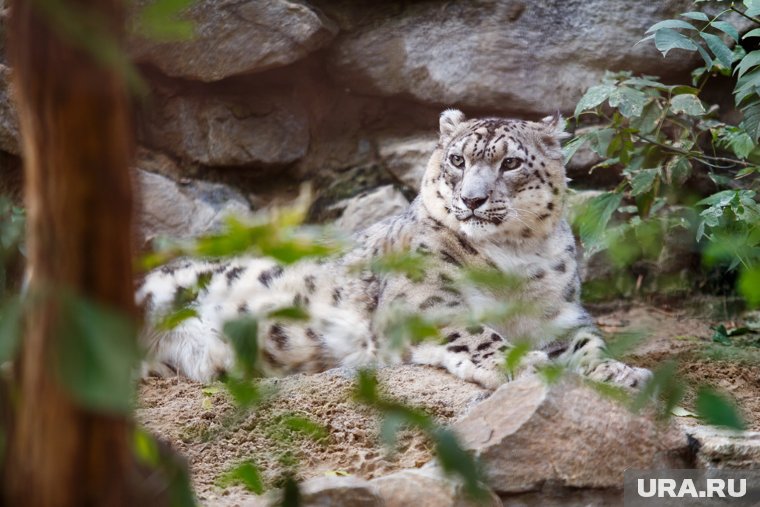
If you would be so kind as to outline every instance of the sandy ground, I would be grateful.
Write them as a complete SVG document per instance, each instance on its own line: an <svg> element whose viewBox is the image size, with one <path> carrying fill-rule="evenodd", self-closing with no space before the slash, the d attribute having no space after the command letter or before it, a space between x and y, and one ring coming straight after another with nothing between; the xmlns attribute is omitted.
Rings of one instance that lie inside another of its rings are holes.
<svg viewBox="0 0 760 507"><path fill-rule="evenodd" d="M431 456L430 442L418 432L401 431L395 452L391 452L379 442L379 421L374 411L352 401L353 375L350 371L333 370L324 374L265 380L262 386L271 393L263 403L246 412L238 411L218 386L208 388L182 378L145 380L140 390L139 422L186 456L200 501L209 505L225 504L225 496L241 492L239 487L221 486L225 472L244 460L252 459L262 471L267 487L277 486L285 471L292 470L302 479L328 473L350 473L369 479L401 468L422 466ZM718 323L701 319L682 311L668 311L646 306L629 306L596 313L599 327L610 333L639 331L648 336L627 355L630 362L651 368L668 359L677 359L681 373L689 384L683 406L690 410L696 385L708 383L728 393L735 398L751 430L760 430L760 348L725 346L712 343L712 326ZM430 368L409 366L379 374L388 395L421 408L443 423L454 420L487 395L487 391L449 377L446 373ZM293 417L306 418L324 428L327 432L318 438L307 436L287 425ZM733 359L716 359L716 353Z"/></svg>

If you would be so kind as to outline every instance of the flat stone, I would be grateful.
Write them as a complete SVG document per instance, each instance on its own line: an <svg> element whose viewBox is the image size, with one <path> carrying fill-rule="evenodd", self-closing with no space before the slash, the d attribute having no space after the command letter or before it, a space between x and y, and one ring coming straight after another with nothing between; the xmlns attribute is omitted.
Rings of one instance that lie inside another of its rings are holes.
<svg viewBox="0 0 760 507"><path fill-rule="evenodd" d="M674 426L658 423L648 417L634 414L609 398L604 397L576 376L566 375L557 383L548 385L537 376L529 376L501 386L492 396L474 407L468 415L454 425L464 447L480 458L489 485L498 493L515 493L539 490L546 482L562 487L605 489L622 487L624 471L628 468L673 468L686 467L690 454L686 436Z"/></svg>
<svg viewBox="0 0 760 507"><path fill-rule="evenodd" d="M419 469L406 469L372 480L371 484L375 486L386 507L468 507L483 506L502 507L499 499L492 491L488 490L486 498L476 500L468 497L462 487L461 483L454 478L444 476L438 466L425 466Z"/></svg>

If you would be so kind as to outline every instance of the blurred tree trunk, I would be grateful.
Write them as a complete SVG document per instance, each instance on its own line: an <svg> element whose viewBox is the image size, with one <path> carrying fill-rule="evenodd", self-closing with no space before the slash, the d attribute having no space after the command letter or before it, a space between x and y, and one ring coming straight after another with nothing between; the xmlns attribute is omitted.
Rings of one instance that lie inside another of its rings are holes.
<svg viewBox="0 0 760 507"><path fill-rule="evenodd" d="M31 271L30 294L65 288L134 317L132 262L132 187L128 168L133 142L130 107L124 81L113 67L95 61L92 51L82 50L52 9L61 8L70 13L85 13L116 37L123 31L124 5L120 0L11 0L8 45L14 74L21 128L26 187L28 264ZM135 467L131 449L131 422L127 416L97 414L78 405L62 387L56 378L54 352L63 320L56 297L46 297L36 302L27 315L24 340L17 371L18 387L13 429L8 442L5 473L5 501L12 506L114 506L135 504Z"/></svg>

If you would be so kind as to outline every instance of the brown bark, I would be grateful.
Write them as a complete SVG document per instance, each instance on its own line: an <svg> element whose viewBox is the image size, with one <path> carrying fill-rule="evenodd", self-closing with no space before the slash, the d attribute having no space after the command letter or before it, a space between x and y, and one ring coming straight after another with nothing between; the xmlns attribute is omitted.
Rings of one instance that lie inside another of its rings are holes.
<svg viewBox="0 0 760 507"><path fill-rule="evenodd" d="M8 43L15 81L22 136L28 222L27 239L28 263L32 273L30 291L70 288L80 295L134 316L132 265L132 187L128 168L133 142L130 108L124 82L113 68L95 61L91 52L81 49L55 29L56 18L41 14L39 7L45 0L12 0ZM18 387L15 422L6 460L5 499L8 505L47 506L129 505L134 503L134 468L130 440L130 418L93 412L78 405L56 380L54 350L65 315L58 314L56 299L48 297L29 310L18 372ZM110 34L119 34L124 23L120 0L82 0L67 3L59 0L69 12L91 12L102 18Z"/></svg>

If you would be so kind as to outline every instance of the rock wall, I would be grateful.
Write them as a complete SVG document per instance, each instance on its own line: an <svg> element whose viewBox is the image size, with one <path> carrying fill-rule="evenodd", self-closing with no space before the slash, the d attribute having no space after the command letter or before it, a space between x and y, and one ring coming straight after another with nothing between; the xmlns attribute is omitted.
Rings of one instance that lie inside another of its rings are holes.
<svg viewBox="0 0 760 507"><path fill-rule="evenodd" d="M149 83L150 95L136 100L138 137L141 148L135 167L160 174L169 180L140 175L146 212L143 218L146 236L198 234L217 222L223 207L206 202L197 179L229 185L235 210L246 200L251 208L266 206L273 200L295 195L301 182L313 180L317 195L312 220L337 219L353 198L363 193L373 197L372 206L389 206L351 219L348 228L362 227L366 221L397 210L401 202L414 197L424 165L436 139L437 114L445 107L459 107L467 113L538 118L557 110L570 114L585 89L599 80L606 69L629 69L673 79L684 78L695 63L690 53L664 60L651 43L635 45L649 25L689 9L690 0L662 0L627 2L620 0L550 0L542 2L512 0L396 1L345 0L198 0L185 16L195 24L195 37L185 41L165 42L131 36L128 50ZM12 108L11 70L0 62L0 152L19 155L18 125ZM582 165L571 169L576 185L593 188L593 184ZM371 191L389 184L396 188L379 195ZM352 209L365 210L368 206L354 203ZM188 214L188 209L207 210Z"/></svg>

